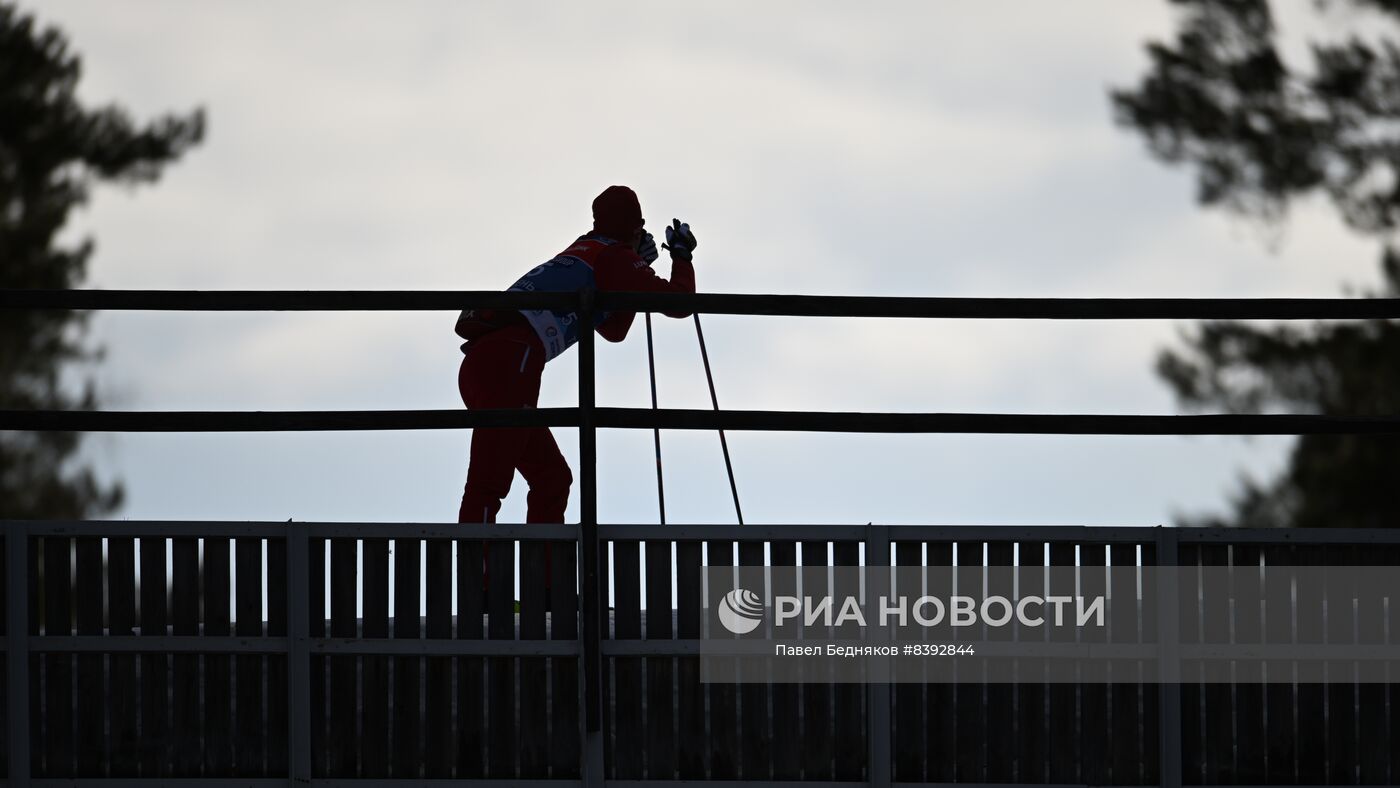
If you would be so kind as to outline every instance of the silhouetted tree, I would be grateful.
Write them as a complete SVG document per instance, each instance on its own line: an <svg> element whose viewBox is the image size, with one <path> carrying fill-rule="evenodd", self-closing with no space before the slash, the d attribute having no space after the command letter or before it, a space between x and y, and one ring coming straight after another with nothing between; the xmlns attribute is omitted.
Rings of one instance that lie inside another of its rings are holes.
<svg viewBox="0 0 1400 788"><path fill-rule="evenodd" d="M64 247L57 238L72 210L85 202L93 182L143 183L155 181L163 167L201 140L204 124L202 112L163 117L138 127L122 109L112 106L90 109L80 105L75 94L81 72L80 61L59 29L36 26L34 19L8 3L0 2L0 289L69 289L82 283L93 247L91 240ZM68 311L0 310L0 409L91 409L98 401L90 378L75 386L70 376L101 355L85 338L86 314ZM78 518L112 511L121 502L121 485L102 486L77 456L81 436L73 433L0 432L0 518Z"/></svg>
<svg viewBox="0 0 1400 788"><path fill-rule="evenodd" d="M1364 18L1365 35L1332 42L1310 41L1308 64L1287 63L1278 50L1274 20L1268 0L1170 0L1181 16L1173 44L1149 43L1150 71L1136 88L1111 93L1118 122L1143 134L1155 156L1170 164L1188 164L1197 171L1199 202L1274 224L1284 221L1290 201L1309 194L1324 194L1349 228L1388 242L1400 217L1400 0L1314 0L1315 12ZM1234 322L1207 322L1185 333L1185 349L1163 352L1156 367L1185 406L1241 412L1286 411L1354 415L1400 415L1400 325L1380 321L1262 328ZM1186 524L1321 527L1400 526L1400 497L1396 483L1400 443L1394 436L1304 436L1294 445L1286 470L1273 481L1244 480L1228 515L1187 519ZM1369 296L1400 297L1400 255L1387 245L1382 256L1383 287Z"/></svg>

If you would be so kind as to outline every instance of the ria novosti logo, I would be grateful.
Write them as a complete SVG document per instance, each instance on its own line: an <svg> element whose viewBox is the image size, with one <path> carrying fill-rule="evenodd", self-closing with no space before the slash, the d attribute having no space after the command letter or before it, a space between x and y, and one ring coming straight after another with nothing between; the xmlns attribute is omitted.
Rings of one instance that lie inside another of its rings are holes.
<svg viewBox="0 0 1400 788"><path fill-rule="evenodd" d="M754 593L742 588L736 588L723 596L719 604L717 614L722 625L732 633L739 635L748 634L758 627L762 620L763 608L761 599Z"/></svg>

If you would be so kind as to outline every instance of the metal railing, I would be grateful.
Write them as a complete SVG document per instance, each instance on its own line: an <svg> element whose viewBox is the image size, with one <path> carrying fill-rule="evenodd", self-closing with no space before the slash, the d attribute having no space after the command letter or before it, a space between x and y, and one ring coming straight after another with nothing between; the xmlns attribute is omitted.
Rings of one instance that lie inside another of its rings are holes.
<svg viewBox="0 0 1400 788"><path fill-rule="evenodd" d="M567 641L512 642L313 638L305 593L309 538L461 538L459 526L350 524L6 523L9 785L29 783L29 729L12 721L29 718L30 659L16 656L43 652L285 653L288 661L289 778L298 783L312 779L308 666L312 654L473 656L581 654L584 687L582 781L595 785L603 776L602 658L609 653L675 653L628 646L601 646L600 539L853 539L865 542L868 560L889 563L890 531L856 526L668 526L662 535L644 526L602 526L597 521L596 431L609 428L716 429L856 432L1185 435L1192 434L1400 434L1400 416L1292 415L1137 415L813 412L607 408L596 405L594 336L585 330L579 340L578 407L520 410L233 412L80 412L0 411L0 430L127 431L263 431L425 429L544 426L573 427L579 429L580 519L579 526L473 526L473 539L578 542L582 632L576 646ZM0 309L209 310L348 310L571 309L588 326L599 311L638 310L756 315L984 319L1400 319L1400 299L1015 299L831 297L722 294L681 295L583 291L576 293L426 292L327 292L13 291L0 291ZM26 628L29 539L53 537L258 537L285 540L288 633L283 637L35 636ZM1179 541L1394 543L1392 532L1264 533L1158 530L1159 563L1171 565ZM1160 784L1180 785L1180 712L1173 693L1162 693ZM869 781L880 784L889 782L888 697L871 696ZM991 537L988 529L899 527L900 538ZM1136 528L1074 531L1095 542L1144 539ZM1073 538L1061 528L1035 529L1033 539ZM1001 530L995 539L1017 539L1022 532Z"/></svg>

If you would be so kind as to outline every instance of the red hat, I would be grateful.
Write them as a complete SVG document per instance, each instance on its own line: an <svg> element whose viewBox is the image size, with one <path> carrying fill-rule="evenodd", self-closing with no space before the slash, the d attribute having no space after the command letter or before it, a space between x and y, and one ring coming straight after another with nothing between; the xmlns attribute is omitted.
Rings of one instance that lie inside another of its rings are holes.
<svg viewBox="0 0 1400 788"><path fill-rule="evenodd" d="M645 224L636 194L626 186L615 185L609 187L596 197L592 204L595 231L620 240L630 238L633 232Z"/></svg>

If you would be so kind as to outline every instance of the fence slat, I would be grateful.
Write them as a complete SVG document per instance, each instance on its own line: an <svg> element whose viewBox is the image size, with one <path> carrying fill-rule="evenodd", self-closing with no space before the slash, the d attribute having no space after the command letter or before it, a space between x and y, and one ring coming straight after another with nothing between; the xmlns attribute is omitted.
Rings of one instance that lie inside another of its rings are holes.
<svg viewBox="0 0 1400 788"><path fill-rule="evenodd" d="M364 656L362 660L363 707L361 721L361 775L368 779L387 778L389 774L390 731L389 724L389 658L384 656ZM386 638L390 637L389 622L389 540L385 538L366 538L361 544L362 576L361 594L362 602L362 631L365 638Z"/></svg>
<svg viewBox="0 0 1400 788"><path fill-rule="evenodd" d="M289 665L287 654L274 654L267 657L267 772L270 777L280 777L289 774L288 688L287 681ZM287 566L287 539L270 537L267 541L267 632L270 637L286 637L288 628Z"/></svg>
<svg viewBox="0 0 1400 788"><path fill-rule="evenodd" d="M582 730L580 713L579 672L579 657L551 657L550 668L552 692L552 707L550 737L551 777L555 779L575 779L580 775ZM579 629L579 610L577 565L578 543L570 541L551 541L550 566L550 634L552 639L578 641Z"/></svg>
<svg viewBox="0 0 1400 788"><path fill-rule="evenodd" d="M1113 737L1111 745L1111 779L1117 785L1140 785L1156 779L1155 775L1148 777L1142 772L1144 722L1142 718L1139 694L1143 687L1141 680L1142 663L1123 660L1112 663L1114 681L1109 686L1110 696L1109 725ZM1135 581L1138 544L1120 543L1109 546L1109 562L1112 567L1109 588L1110 597L1107 621L1110 627L1110 642L1120 645L1142 643L1139 633L1138 595Z"/></svg>
<svg viewBox="0 0 1400 788"><path fill-rule="evenodd" d="M1322 682L1322 661L1295 661L1298 674L1297 696L1298 754L1298 782L1317 785L1326 783L1326 761L1325 686ZM1295 610L1297 642L1305 644L1319 644L1324 642L1324 610L1321 603L1323 588L1315 570L1308 572L1298 572L1295 581L1298 603ZM1326 563L1325 545L1296 545L1292 556L1297 567L1321 567Z"/></svg>
<svg viewBox="0 0 1400 788"><path fill-rule="evenodd" d="M17 580L11 576L7 556L7 546L10 541L9 534L0 532L0 610L5 611L0 616L0 637L6 637L7 648L0 650L0 670L6 677L4 684L0 689L0 736L6 744L0 747L0 774L11 776L9 757L10 750L19 748L10 738L11 711L9 704L11 688L9 678L9 662L11 658L8 637L8 626L20 624L9 620L9 584ZM16 736L21 736L28 730L27 726L15 729ZM21 536L21 541L28 541L27 536Z"/></svg>
<svg viewBox="0 0 1400 788"><path fill-rule="evenodd" d="M647 708L645 745L646 775L647 779L674 779L676 775L674 679L674 657L653 655L646 658L646 700ZM647 640L669 640L673 638L672 565L672 542L665 540L649 540L645 543L645 587L646 617L645 636Z"/></svg>
<svg viewBox="0 0 1400 788"><path fill-rule="evenodd" d="M42 707L44 699L41 669L43 657L31 651L29 655L28 679L30 742L30 776L37 777L43 775L43 760L45 744L41 735ZM26 543L26 561L28 580L28 631L31 636L39 636L43 617L41 605L42 600L40 579L42 575L42 544L44 540L39 538L27 538Z"/></svg>
<svg viewBox="0 0 1400 788"><path fill-rule="evenodd" d="M1240 783L1265 783L1265 770L1267 725L1262 666L1256 661L1243 660L1235 665L1234 701L1236 764L1234 780ZM1261 549L1259 545L1236 544L1232 546L1231 595L1234 601L1234 642L1244 644L1262 644L1262 617L1260 607L1262 596L1262 580L1259 572Z"/></svg>
<svg viewBox="0 0 1400 788"><path fill-rule="evenodd" d="M989 683L986 688L987 780L1004 784L1015 780L1016 748L1016 734L1012 684L1003 681ZM988 541L987 546L987 561L989 578L996 578L1001 585L1011 576L1014 561L1014 543L1007 541ZM989 641L1005 641L1010 639L1011 631L1009 627L986 627L986 636ZM1005 666L1010 660L987 660L994 675L1006 673ZM1010 587L1004 590L1010 596ZM992 567L1002 567L999 571Z"/></svg>
<svg viewBox="0 0 1400 788"><path fill-rule="evenodd" d="M451 776L452 764L452 661L450 657L426 657L425 661L425 756L424 771L427 778L447 778ZM426 637L436 639L450 639L452 635L451 605L452 601L453 547L450 541L439 539L426 540ZM544 737L526 736L526 742ZM522 582L522 605L526 595ZM522 693L529 690L522 684Z"/></svg>
<svg viewBox="0 0 1400 788"><path fill-rule="evenodd" d="M739 688L741 734L740 739L741 776L747 780L771 780L772 768L772 732L769 726L769 692L767 683L757 683L746 680ZM740 566L761 567L765 565L765 544L760 541L740 541L737 547ZM741 661L741 670L752 669L747 667L746 661ZM761 636L755 633L752 637Z"/></svg>
<svg viewBox="0 0 1400 788"><path fill-rule="evenodd" d="M1203 689L1206 782L1213 784L1232 781L1235 771L1234 732L1230 706L1229 663L1223 660L1206 660L1203 665L1206 682ZM1221 569L1229 565L1229 545L1202 545L1201 550L1202 581L1201 586L1202 602L1201 609L1203 642L1209 644L1228 644L1230 620L1229 589Z"/></svg>
<svg viewBox="0 0 1400 788"><path fill-rule="evenodd" d="M1283 660L1272 660L1265 663L1271 682L1265 688L1267 707L1266 734L1267 746L1265 782L1277 784L1288 784L1296 781L1297 738L1295 724L1296 700L1293 684L1280 681L1284 677L1293 677L1293 663ZM1294 642L1291 568L1293 560L1293 547L1288 545L1267 545L1262 550L1266 571L1263 591L1265 604L1264 641L1276 645Z"/></svg>
<svg viewBox="0 0 1400 788"><path fill-rule="evenodd" d="M76 538L76 617L77 633L81 635L100 635L103 630L103 548L101 537L88 536ZM103 701L96 710L88 706L77 716L76 771L77 776L103 776L107 753L105 726L111 705ZM107 699L104 677L104 654L95 653L77 655L77 698L82 699Z"/></svg>
<svg viewBox="0 0 1400 788"><path fill-rule="evenodd" d="M163 745L169 735L169 708L167 697L169 674L166 655L157 653L141 655L141 776L146 777L163 777L169 775L169 762ZM166 556L166 540L159 537L141 537L140 542L140 626L142 636L165 636L167 607L166 586L167 571Z"/></svg>
<svg viewBox="0 0 1400 788"><path fill-rule="evenodd" d="M420 658L416 656L400 656L393 659L393 728L391 774L397 778L419 778L422 764L422 743L420 719ZM393 637L397 639L419 639L421 635L420 605L421 575L421 539L395 538L392 550L394 559L394 606ZM505 728L513 733L513 725L506 723ZM507 684L507 692L514 688Z"/></svg>
<svg viewBox="0 0 1400 788"><path fill-rule="evenodd" d="M833 683L813 680L826 672L827 664L823 663L811 666L816 675L809 679L802 687L803 743L804 780L834 780L833 745ZM830 587L826 575L811 571L812 567L826 567L830 565L829 543L821 540L806 540L801 542L801 561L804 568L802 596L817 599L828 593ZM808 626L806 634L817 634L817 629Z"/></svg>
<svg viewBox="0 0 1400 788"><path fill-rule="evenodd" d="M896 659L891 691L892 695L892 780L907 782L920 782L924 780L925 733L924 722L924 685L914 682L923 675L921 659ZM923 565L923 547L920 542L892 542L893 560L897 568L895 578L895 594L913 600L923 595L922 583L917 570ZM894 643L901 646L907 639Z"/></svg>
<svg viewBox="0 0 1400 788"><path fill-rule="evenodd" d="M484 693L485 665L482 656L457 657L458 680L457 713L457 778L462 779L480 779L485 777L485 716L486 706ZM457 639L480 640L484 638L485 592L483 541L477 539L457 539L458 605Z"/></svg>
<svg viewBox="0 0 1400 788"><path fill-rule="evenodd" d="M1358 703L1355 683L1356 673L1354 662L1332 659L1327 665L1327 737L1328 783L1334 785L1357 785L1359 759L1356 728ZM1355 573L1349 568L1358 564L1356 548L1350 545L1327 545L1324 554L1327 566L1342 569L1326 571L1327 621L1326 643L1334 645L1355 644L1353 601L1356 595Z"/></svg>
<svg viewBox="0 0 1400 788"><path fill-rule="evenodd" d="M513 779L516 773L517 738L514 657L492 657L487 660L489 675L487 685L487 716L488 776L497 779ZM510 540L491 541L487 547L487 581L488 637L493 640L515 640L514 584L515 572L515 542Z"/></svg>
<svg viewBox="0 0 1400 788"><path fill-rule="evenodd" d="M1048 731L1046 726L1047 696L1047 685L1035 680L1046 675L1043 665L1022 662L1017 665L1018 684L1015 689L1017 709L1016 745L1017 781L1025 783L1046 782L1048 773L1047 754ZM1045 586L1045 543L1040 541L1024 541L1017 544L1018 580L1021 595L1043 595ZM1044 627L1032 627L1021 625L1018 618L1014 631L1018 640L1025 642L1044 641L1046 633Z"/></svg>
<svg viewBox="0 0 1400 788"><path fill-rule="evenodd" d="M520 704L520 776L524 779L543 779L548 777L547 728L547 658L538 656L519 658ZM547 545L539 541L521 541L520 546L520 639L525 640L543 640L546 634L547 591L551 581L547 573Z"/></svg>
<svg viewBox="0 0 1400 788"><path fill-rule="evenodd" d="M358 776L358 754L362 748L356 735L358 713L357 692L358 657L349 655L328 656L325 661L330 683L329 698L329 736L327 740L328 775L337 778L353 778ZM337 538L329 540L330 558L330 636L336 638L353 638L358 636L357 605L359 595L357 540L353 538Z"/></svg>
<svg viewBox="0 0 1400 788"><path fill-rule="evenodd" d="M1182 660L1180 692L1182 773L1184 784L1201 783L1205 774L1205 755L1202 694L1203 686L1200 682L1202 666L1199 660ZM1179 576L1177 610L1179 618L1179 636L1182 644L1200 643L1201 614L1198 584L1200 580L1201 544L1182 543L1178 548Z"/></svg>
<svg viewBox="0 0 1400 788"><path fill-rule="evenodd" d="M834 745L835 775L838 780L863 780L868 751L867 740L868 724L864 711L865 689L863 684L842 681L834 686L834 720L835 732ZM855 567L860 565L860 542L839 541L832 544L832 564L838 567ZM844 627L838 628L838 638L858 638L862 632L856 624L849 622ZM849 588L843 584L836 589L838 598L859 595L859 581L853 581ZM844 572L841 577L851 579Z"/></svg>
<svg viewBox="0 0 1400 788"><path fill-rule="evenodd" d="M987 742L985 688L985 671L980 662L974 665L958 664L958 681L955 688L958 740L955 773L958 782L985 782ZM959 594L981 595L983 574L983 541L957 541L957 567L955 574ZM960 641L974 643L983 639L983 627L979 625L960 627L957 636Z"/></svg>
<svg viewBox="0 0 1400 788"><path fill-rule="evenodd" d="M703 779L706 775L706 753L708 746L705 739L704 690L700 680L699 657L695 656L677 657L678 725L678 769L680 779ZM679 639L696 639L700 638L702 549L699 541L680 541L676 543L677 585L677 630Z"/></svg>
<svg viewBox="0 0 1400 788"><path fill-rule="evenodd" d="M244 654L236 656L236 735L234 752L238 776L262 776L266 773L264 761L266 749L263 694L267 658L263 655ZM263 635L263 539L255 537L242 537L235 540L236 620L235 631L238 636L258 637Z"/></svg>
<svg viewBox="0 0 1400 788"><path fill-rule="evenodd" d="M310 719L310 749L309 758L313 777L324 777L328 775L327 729L328 725L327 670L327 656L311 655L308 662ZM308 633L311 638L325 637L327 610L326 585L327 539L310 537L307 541L307 583ZM301 594L300 589L293 590Z"/></svg>
<svg viewBox="0 0 1400 788"><path fill-rule="evenodd" d="M642 741L642 663L639 657L605 657L613 672L612 690L613 694L610 734L614 737L613 754L609 772L616 779L638 779L642 777L643 763L641 748L635 745ZM633 540L612 541L614 616L614 639L635 640L641 637L640 612L640 542ZM606 544L599 549L606 550Z"/></svg>
<svg viewBox="0 0 1400 788"><path fill-rule="evenodd" d="M1089 785L1102 785L1108 783L1112 753L1110 739L1116 740L1117 732L1109 727L1108 685L1096 680L1079 684L1081 712L1080 731L1083 751L1082 778ZM1105 595L1107 587L1104 568L1107 564L1106 544L1098 543L1080 544L1080 572L1081 594L1088 598ZM1079 627L1081 642L1104 643L1107 639L1102 627ZM1096 659L1094 671L1101 673L1104 662Z"/></svg>
<svg viewBox="0 0 1400 788"><path fill-rule="evenodd" d="M204 721L199 699L201 679L200 655L194 654L177 654L172 657L172 724L171 769L175 775L185 777L200 776L204 768L201 743ZM176 538L171 541L171 621L173 634L190 636L199 634L200 589L199 584L199 541L195 538Z"/></svg>
<svg viewBox="0 0 1400 788"><path fill-rule="evenodd" d="M1144 784L1159 784L1164 780L1161 759L1161 742L1162 686L1158 681L1144 683L1141 696L1143 727L1143 758L1142 771ZM1144 582L1141 612L1141 630L1143 642L1159 643L1159 617L1163 603L1155 585ZM1140 544L1141 560L1145 575L1149 570L1145 568L1161 566L1156 540ZM1161 664L1152 667L1144 666L1144 672L1150 677L1160 676ZM1160 573L1157 577L1160 584Z"/></svg>
<svg viewBox="0 0 1400 788"><path fill-rule="evenodd" d="M111 777L128 778L138 775L139 752L136 656L132 654L114 654L110 656L110 685L108 690L111 710L110 718L109 763ZM129 537L110 537L108 541L108 606L109 630L114 636L135 635L135 540Z"/></svg>
<svg viewBox="0 0 1400 788"><path fill-rule="evenodd" d="M1395 753L1387 747L1386 693L1394 687L1384 685L1387 680L1387 666L1382 663L1363 663L1362 679L1369 683L1360 688L1358 709L1359 749L1359 783L1367 785L1386 785ZM1385 640L1386 612L1383 601L1376 593L1366 593L1366 589L1358 589L1357 630L1359 643L1370 646L1381 646ZM1394 571L1393 553L1389 547L1374 551L1362 551L1357 560L1359 564L1390 567ZM1400 600L1392 600L1389 604L1393 606L1400 605Z"/></svg>
<svg viewBox="0 0 1400 788"><path fill-rule="evenodd" d="M935 681L926 685L926 780L933 782L953 782L956 775L956 750L962 743L958 736L956 709L956 685L947 681ZM929 574L928 593L932 596L948 599L952 593L953 542L926 542L925 546L926 554L926 565L934 570ZM951 629L945 619L943 623L929 629L924 635L933 644L952 642ZM948 582L940 584L935 578L942 578Z"/></svg>
<svg viewBox="0 0 1400 788"><path fill-rule="evenodd" d="M1049 752L1049 782L1054 783L1080 783L1080 762L1083 751L1076 708L1078 686L1065 680L1072 677L1072 669L1067 666L1052 666L1058 681L1050 685L1048 696ZM1066 596L1074 594L1075 590L1071 574L1077 564L1075 543L1066 541L1051 541L1049 548L1050 573L1049 586L1051 595ZM1050 630L1050 640L1054 642L1072 641L1076 635L1069 627L1055 627Z"/></svg>
<svg viewBox="0 0 1400 788"><path fill-rule="evenodd" d="M232 736L231 657L225 653L204 655L205 773L210 776L227 777L233 774ZM231 634L230 615L230 540L224 537L204 538L204 630L206 635L225 636Z"/></svg>
<svg viewBox="0 0 1400 788"><path fill-rule="evenodd" d="M44 696L45 706L44 729L44 770L41 774L48 777L68 777L74 775L74 725L72 680L73 676L73 654L51 653L44 656ZM67 537L49 537L44 539L44 625L46 635L72 635L72 540Z"/></svg>
<svg viewBox="0 0 1400 788"><path fill-rule="evenodd" d="M596 622L600 652L598 656L598 690L601 701L599 712L600 730L598 736L603 758L600 775L605 778L614 761L614 741L610 734L613 729L611 695L611 674L609 658L601 654L601 642L612 638L612 615L610 597L610 551L603 539L595 539L592 543L596 552L598 592L598 618ZM584 544L588 544L588 537L583 536ZM581 573L586 571L586 567L580 567ZM585 772L585 778L590 776L590 772ZM585 671L589 670L585 661ZM586 606L586 598L582 603ZM590 751L588 755L595 755Z"/></svg>
<svg viewBox="0 0 1400 788"><path fill-rule="evenodd" d="M799 703L799 683L779 683L772 686L772 724L773 778L777 780L797 780L801 775L802 732ZM797 543L789 540L770 542L770 563L774 567L772 592L775 597L780 595L791 596L796 594L796 582L795 569L780 570L776 567L797 567Z"/></svg>
<svg viewBox="0 0 1400 788"><path fill-rule="evenodd" d="M712 682L708 685L709 707L710 779L717 780L730 780L739 778L741 761L737 691L737 687L734 683ZM725 540L706 541L707 566L712 568L735 566L734 542ZM719 601L712 597L708 602L713 607Z"/></svg>
<svg viewBox="0 0 1400 788"><path fill-rule="evenodd" d="M1400 783L1400 661L1391 661L1386 665L1388 684L1387 688L1389 710L1388 743L1385 749L1389 756L1389 779L1385 781L1390 784ZM1390 599L1388 606L1388 615L1386 621L1389 645L1393 647L1400 644L1400 600ZM1388 545L1381 549L1387 566L1400 566L1400 546Z"/></svg>

